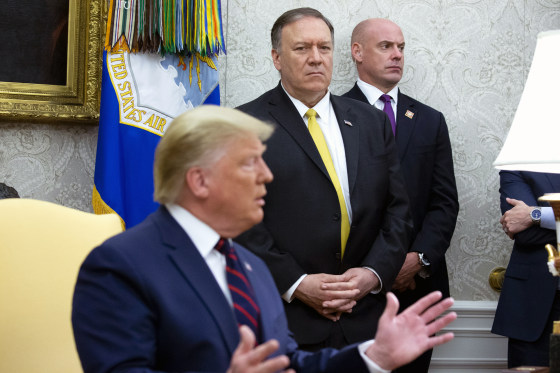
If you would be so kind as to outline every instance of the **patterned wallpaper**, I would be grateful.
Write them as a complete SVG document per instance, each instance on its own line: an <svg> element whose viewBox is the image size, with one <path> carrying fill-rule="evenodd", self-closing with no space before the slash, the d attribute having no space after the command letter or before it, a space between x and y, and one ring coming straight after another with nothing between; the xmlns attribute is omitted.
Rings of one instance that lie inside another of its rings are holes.
<svg viewBox="0 0 560 373"><path fill-rule="evenodd" d="M335 28L335 64L331 92L341 95L351 87L356 77L349 50L349 39L353 26L366 17L389 17L402 27L407 45L405 53L405 72L401 86L403 91L443 112L449 125L461 208L452 244L447 254L452 293L457 300L497 300L497 294L489 288L487 279L491 268L507 265L511 242L499 227L498 178L492 164L500 149L514 115L530 65L538 32L560 28L560 0L283 0L221 0L228 55L221 57L219 62L222 99L224 105L234 107L250 100L276 85L279 78L270 58L270 29L275 19L284 11L294 7L309 6L320 10L331 20ZM98 128L93 125L0 123L0 180L16 188L22 197L47 200L91 212L90 204Z"/></svg>

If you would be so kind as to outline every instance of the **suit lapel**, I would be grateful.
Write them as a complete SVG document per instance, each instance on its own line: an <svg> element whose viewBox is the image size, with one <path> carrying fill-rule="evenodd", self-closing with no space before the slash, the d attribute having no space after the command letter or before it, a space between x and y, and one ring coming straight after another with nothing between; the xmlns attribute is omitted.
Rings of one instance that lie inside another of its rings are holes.
<svg viewBox="0 0 560 373"><path fill-rule="evenodd" d="M360 123L357 117L353 113L350 106L346 105L339 97L331 94L331 101L338 123L344 143L349 189L350 193L352 191L356 181L358 170L359 148L359 133Z"/></svg>
<svg viewBox="0 0 560 373"><path fill-rule="evenodd" d="M227 346L232 354L237 346L239 339L239 335L236 322L230 306L206 263L186 233L171 216L165 207L160 207L158 213L155 217L157 225L161 233L163 244L169 248L169 255L187 282L198 296L200 300L206 307L209 314L211 314L219 329Z"/></svg>
<svg viewBox="0 0 560 373"><path fill-rule="evenodd" d="M398 95L397 114L396 142L401 162L406 152L417 121L417 110L411 100L399 91Z"/></svg>
<svg viewBox="0 0 560 373"><path fill-rule="evenodd" d="M273 92L269 102L269 112L279 125L283 127L286 131L303 150L316 166L323 172L326 177L330 180L328 173L314 142L303 120L290 99L286 94L280 84L279 84Z"/></svg>
<svg viewBox="0 0 560 373"><path fill-rule="evenodd" d="M353 87L347 94L348 97L351 98L361 101L362 101L369 104L369 102L367 98L363 92L358 86L356 82Z"/></svg>

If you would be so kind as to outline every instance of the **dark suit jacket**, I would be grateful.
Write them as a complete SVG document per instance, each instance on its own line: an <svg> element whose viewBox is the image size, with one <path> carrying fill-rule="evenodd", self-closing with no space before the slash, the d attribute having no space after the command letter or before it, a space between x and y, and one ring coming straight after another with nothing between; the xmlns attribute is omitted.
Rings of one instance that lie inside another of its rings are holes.
<svg viewBox="0 0 560 373"><path fill-rule="evenodd" d="M243 111L277 126L268 142L264 158L274 176L274 180L268 185L263 222L238 238L241 243L264 259L274 278L280 293L284 293L304 274L326 273L339 274L353 267L368 266L376 270L382 280L384 289L390 289L404 258L411 227L408 203L400 174L398 161L390 124L383 114L367 105L331 94L331 100L340 128L345 147L350 196L353 219L344 257L340 259L340 207L336 192L310 134L295 107L280 85L255 100L238 108ZM351 314L344 314L340 321L346 338L351 342L372 338L385 303L385 294L368 295L358 302ZM299 344L319 343L325 339L334 323L296 299L285 306L290 328Z"/></svg>
<svg viewBox="0 0 560 373"><path fill-rule="evenodd" d="M186 233L171 216L165 207L161 207L141 224L105 242L87 257L80 270L74 294L72 320L77 348L85 372L225 372L239 340L238 328L232 309L203 259ZM264 263L239 245L235 245L238 257L253 269L246 274L256 294L256 299L261 311L263 340L275 338L280 342L279 354L287 354L298 372L343 372L348 364L358 371L367 371L356 347L341 351L327 350L314 354L297 351L297 345L288 332L287 323L273 280Z"/></svg>
<svg viewBox="0 0 560 373"><path fill-rule="evenodd" d="M425 279L415 276L416 289L397 294L403 309L431 291L440 290L445 297L449 297L449 285L445 254L449 246L455 228L459 205L448 129L442 113L398 91L396 140L402 172L410 202L410 207L414 224L413 238L407 251L423 252L431 263L431 276ZM343 96L352 98L368 103L367 98L356 84Z"/></svg>
<svg viewBox="0 0 560 373"><path fill-rule="evenodd" d="M529 342L535 341L542 334L549 315L558 286L558 278L551 275L546 264L548 255L544 247L547 242L556 246L556 231L533 226L515 235L515 240L499 300L492 329L493 333ZM560 174L552 174L528 172L500 171L500 198L502 214L513 207L506 202L506 197L521 200L530 206L550 206L545 202L540 202L536 199L546 193L560 193Z"/></svg>

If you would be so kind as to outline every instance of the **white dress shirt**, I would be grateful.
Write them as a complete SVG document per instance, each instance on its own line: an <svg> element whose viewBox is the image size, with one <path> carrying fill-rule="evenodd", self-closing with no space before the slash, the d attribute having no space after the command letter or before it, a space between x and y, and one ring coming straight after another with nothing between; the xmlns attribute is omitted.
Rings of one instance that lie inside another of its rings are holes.
<svg viewBox="0 0 560 373"><path fill-rule="evenodd" d="M217 282L228 301L230 305L233 305L231 294L228 286L226 274L226 260L224 255L213 249L220 239L219 234L206 224L194 216L188 211L182 207L175 204L166 204L166 207L171 215L189 236L196 248L204 259Z"/></svg>
<svg viewBox="0 0 560 373"><path fill-rule="evenodd" d="M364 94L370 104L383 111L385 103L379 99L381 95L386 94L380 90L376 87L365 82L358 78L357 83L358 86ZM391 104L393 111L395 115L395 123L397 123L397 119L396 117L397 113L398 93L398 88L396 85L392 90L387 93L391 98Z"/></svg>
<svg viewBox="0 0 560 373"><path fill-rule="evenodd" d="M541 207L541 218L540 227L548 229L556 230L556 225L554 213L552 207Z"/></svg>

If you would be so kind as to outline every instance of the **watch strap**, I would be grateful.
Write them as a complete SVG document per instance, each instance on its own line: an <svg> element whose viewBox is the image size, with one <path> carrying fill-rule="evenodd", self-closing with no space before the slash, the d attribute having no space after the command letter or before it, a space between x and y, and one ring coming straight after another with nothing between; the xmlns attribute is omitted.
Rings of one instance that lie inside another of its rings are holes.
<svg viewBox="0 0 560 373"><path fill-rule="evenodd" d="M417 251L419 263L421 267L421 269L418 273L419 276L424 279L430 277L431 272L430 269L430 263L426 256L422 253Z"/></svg>

